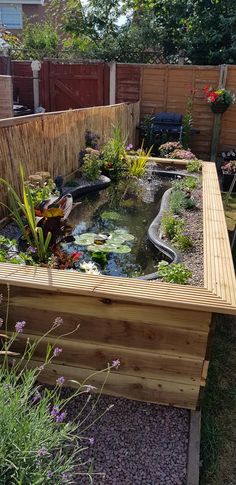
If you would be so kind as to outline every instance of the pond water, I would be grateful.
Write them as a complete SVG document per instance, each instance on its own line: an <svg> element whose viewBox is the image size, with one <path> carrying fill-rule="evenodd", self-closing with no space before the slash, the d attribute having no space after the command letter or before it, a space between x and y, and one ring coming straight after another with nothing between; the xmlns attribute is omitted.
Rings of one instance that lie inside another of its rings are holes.
<svg viewBox="0 0 236 485"><path fill-rule="evenodd" d="M170 180L156 178L142 182L135 180L122 180L116 183L112 183L107 189L79 198L80 204L73 210L69 221L74 227L73 234L77 241L67 244L63 244L63 248L68 252L79 251L83 252L83 260L95 262L102 274L115 276L134 277L146 275L155 271L155 267L160 260L165 259L164 255L155 248L149 241L147 235L149 226L159 211L162 195L171 185ZM106 241L103 245L103 237ZM94 240L98 243L94 245Z"/></svg>

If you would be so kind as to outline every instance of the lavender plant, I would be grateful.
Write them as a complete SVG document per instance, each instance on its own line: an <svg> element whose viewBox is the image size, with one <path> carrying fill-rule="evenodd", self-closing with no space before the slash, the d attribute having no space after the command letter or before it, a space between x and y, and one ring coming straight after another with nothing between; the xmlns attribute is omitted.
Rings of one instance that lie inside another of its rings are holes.
<svg viewBox="0 0 236 485"><path fill-rule="evenodd" d="M90 420L110 372L112 368L117 368L120 364L119 359L115 360L104 369L93 374L92 379L97 374L104 373L104 383L92 404L91 393L95 388L89 384L89 377L82 382L72 381L78 387L69 397L63 398L61 391L66 379L62 376L58 377L53 388L49 389L39 385L38 380L49 364L64 351L58 344L59 337L53 346L48 345L43 366L33 362L34 355L38 345L44 341L52 331L63 325L63 321L60 317L56 318L47 333L31 344L25 337L26 343L23 356L16 352L18 340L24 340L24 331L27 326L25 321L16 322L13 332L8 332L9 297L6 306L6 320L0 319L0 327L5 326L5 332L0 334L2 342L0 374L0 484L5 485L44 485L48 483L54 485L79 483L82 476L86 476L92 484L94 475L91 470L88 462L84 462L83 451L93 444L94 438L87 434L93 424L107 412L108 408L100 415ZM69 403L81 395L81 406L72 422L67 419L67 407ZM3 308L3 298L0 294L0 303Z"/></svg>

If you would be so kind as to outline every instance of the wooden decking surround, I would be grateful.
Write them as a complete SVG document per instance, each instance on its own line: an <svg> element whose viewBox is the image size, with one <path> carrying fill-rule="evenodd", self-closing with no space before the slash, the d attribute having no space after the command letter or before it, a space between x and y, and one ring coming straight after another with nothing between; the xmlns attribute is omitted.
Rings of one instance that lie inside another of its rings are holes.
<svg viewBox="0 0 236 485"><path fill-rule="evenodd" d="M194 409L198 406L200 388L205 384L207 374L208 360L207 351L211 326L212 314L217 313L236 314L236 287L233 265L216 170L213 163L203 162L204 272L204 287L183 286L165 283L158 281L149 282L133 279L102 276L91 276L63 271L36 267L24 267L8 264L0 264L0 293L6 294L6 284L10 284L10 327L17 320L27 320L27 335L22 335L16 345L17 350L21 351L24 339L28 337L33 340L46 332L56 316L61 316L64 321L63 327L56 330L47 338L43 339L35 356L35 363L42 360L47 343L52 343L60 334L70 332L79 324L79 329L71 335L64 336L60 344L63 348L63 354L42 373L41 381L54 384L56 376L63 375L69 379L80 380L87 377L94 369L100 369L114 358L121 358L121 368L111 375L105 389L105 393L139 400L167 404ZM93 378L91 384L99 386L103 378L101 374ZM166 160L154 159L166 165Z"/></svg>

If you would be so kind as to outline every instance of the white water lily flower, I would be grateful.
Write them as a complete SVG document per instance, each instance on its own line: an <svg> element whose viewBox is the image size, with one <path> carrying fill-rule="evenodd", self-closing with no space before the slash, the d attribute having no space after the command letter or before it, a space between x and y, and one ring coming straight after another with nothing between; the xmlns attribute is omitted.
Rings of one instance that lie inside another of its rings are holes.
<svg viewBox="0 0 236 485"><path fill-rule="evenodd" d="M84 263L80 263L80 268L85 271L86 274L96 275L100 275L100 273L95 263L91 262L82 262Z"/></svg>

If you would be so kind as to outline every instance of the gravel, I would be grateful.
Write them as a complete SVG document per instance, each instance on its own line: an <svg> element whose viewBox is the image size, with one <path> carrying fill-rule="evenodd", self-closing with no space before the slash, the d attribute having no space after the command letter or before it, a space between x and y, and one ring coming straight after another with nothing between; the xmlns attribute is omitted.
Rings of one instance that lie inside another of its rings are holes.
<svg viewBox="0 0 236 485"><path fill-rule="evenodd" d="M186 481L187 453L189 430L189 410L180 409L107 396L102 396L97 404L94 418L99 415L110 405L115 405L99 421L92 426L87 436L94 439L94 443L85 454L85 459L91 459L94 473L105 473L105 477L94 477L94 485L184 485ZM80 398L76 398L75 402L68 409L69 418L75 417L81 406ZM78 479L75 483L82 485L89 484L88 479L84 477ZM71 391L65 389L66 396Z"/></svg>
<svg viewBox="0 0 236 485"><path fill-rule="evenodd" d="M181 253L181 259L192 272L192 277L189 283L193 285L200 286L204 286L204 274L203 263L204 259L203 252L203 222L202 199L202 189L201 187L194 190L192 194L194 198L197 202L197 209L193 210L185 210L183 214L184 219L186 224L186 229L189 234L193 240L194 244L193 248Z"/></svg>

